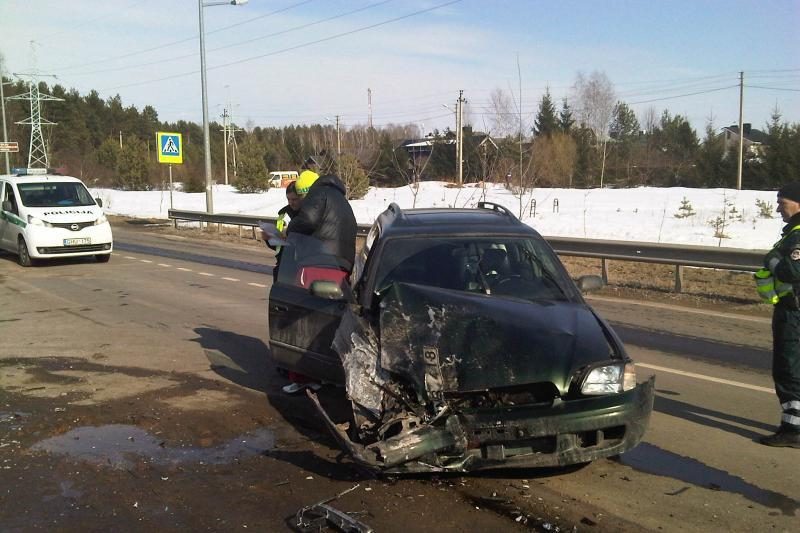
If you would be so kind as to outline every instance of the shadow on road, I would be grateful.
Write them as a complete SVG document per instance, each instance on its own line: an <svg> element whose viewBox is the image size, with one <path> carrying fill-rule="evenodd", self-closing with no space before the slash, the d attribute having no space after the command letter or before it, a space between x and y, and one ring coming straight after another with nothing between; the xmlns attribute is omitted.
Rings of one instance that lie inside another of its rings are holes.
<svg viewBox="0 0 800 533"><path fill-rule="evenodd" d="M304 393L286 395L280 388L289 382L278 374L271 359L268 346L260 339L214 328L202 327L193 329L198 336L196 340L204 350L212 370L225 379L239 385L265 394L268 404L305 439L320 444L326 449L323 454L339 454L339 448L320 418L311 402ZM269 451L270 456L331 479L345 480L364 479L354 464L328 460L308 450L279 450ZM345 421L349 418L350 408L342 387L325 386L318 392L318 396L337 422Z"/></svg>
<svg viewBox="0 0 800 533"><path fill-rule="evenodd" d="M199 337L193 340L199 343L203 349L209 361L211 369L224 378L239 385L264 393L268 392L268 382L274 375L274 369L269 358L269 350L265 343L260 339L228 331L205 327L194 328Z"/></svg>
<svg viewBox="0 0 800 533"><path fill-rule="evenodd" d="M657 394L654 401L654 410L677 417L702 425L718 429L750 439L756 439L763 434L740 427L743 426L772 432L776 428L771 425L727 413L709 409L662 396Z"/></svg>
<svg viewBox="0 0 800 533"><path fill-rule="evenodd" d="M771 368L772 356L771 351L755 347L728 343L689 336L677 335L667 332L612 323L613 327L625 344L677 354L693 359L709 361L726 366L733 366L738 365L759 370L767 370Z"/></svg>

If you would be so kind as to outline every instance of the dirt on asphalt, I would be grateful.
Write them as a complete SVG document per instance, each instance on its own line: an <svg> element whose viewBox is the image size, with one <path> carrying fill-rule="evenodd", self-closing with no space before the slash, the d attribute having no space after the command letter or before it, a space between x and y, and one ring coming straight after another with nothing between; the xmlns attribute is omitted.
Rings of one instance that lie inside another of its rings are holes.
<svg viewBox="0 0 800 533"><path fill-rule="evenodd" d="M92 361L54 356L34 359L4 359L0 361L0 521L2 531L147 531L223 531L249 529L275 531L292 529L297 510L358 487L330 503L378 531L405 531L413 520L414 528L448 531L567 531L599 525L601 530L636 531L640 528L605 514L600 510L569 500L543 486L549 474L565 472L544 470L469 476L423 476L404 478L377 478L346 460L318 421L305 397L284 395L274 390L255 391L231 383L185 374L105 365L101 356ZM321 390L322 401L341 401L340 393L331 387ZM208 402L226 406L222 410L208 410Z"/></svg>
<svg viewBox="0 0 800 533"><path fill-rule="evenodd" d="M7 531L209 530L216 531L251 529L270 531L290 529L298 509L358 487L330 503L381 532L414 529L502 531L639 531L640 527L611 516L589 504L567 498L546 486L552 471L545 470L465 476L421 476L409 478L376 478L348 461L321 425L306 398L282 395L273 369L259 366L263 388L244 387L231 368L211 368L224 379L107 365L102 352L88 360L45 354L41 357L0 359L0 529ZM682 295L670 292L675 273L668 266L609 262L609 286L595 294L668 302L680 305L759 315L770 312L753 298L750 274L687 268ZM115 218L111 223L190 238L215 239L262 247L250 232L177 229L161 221L129 221ZM572 276L599 274L599 260L564 258ZM341 392L327 386L321 393L323 401L342 401ZM208 410L209 402L225 408Z"/></svg>

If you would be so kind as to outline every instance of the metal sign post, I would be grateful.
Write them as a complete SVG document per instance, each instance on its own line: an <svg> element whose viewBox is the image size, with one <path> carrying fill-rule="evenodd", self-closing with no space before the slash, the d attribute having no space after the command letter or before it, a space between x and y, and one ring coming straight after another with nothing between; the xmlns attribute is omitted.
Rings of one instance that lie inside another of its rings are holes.
<svg viewBox="0 0 800 533"><path fill-rule="evenodd" d="M173 209L173 187L172 164L183 164L182 137L181 133L161 132L156 132L157 137L158 157L158 162L168 164L169 166L169 181L170 203L170 209ZM174 223L177 229L177 219Z"/></svg>
<svg viewBox="0 0 800 533"><path fill-rule="evenodd" d="M169 164L169 188L170 206L170 210L174 209L173 208L173 185L172 168L172 164ZM174 226L177 230L177 220L174 220Z"/></svg>

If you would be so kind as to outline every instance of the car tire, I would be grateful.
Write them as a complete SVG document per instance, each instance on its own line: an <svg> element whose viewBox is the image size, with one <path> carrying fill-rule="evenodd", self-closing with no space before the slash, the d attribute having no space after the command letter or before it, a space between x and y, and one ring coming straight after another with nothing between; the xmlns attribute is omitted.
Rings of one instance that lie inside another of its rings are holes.
<svg viewBox="0 0 800 533"><path fill-rule="evenodd" d="M35 263L34 259L30 256L27 245L23 237L19 237L18 242L18 262L20 266L27 267L32 267Z"/></svg>
<svg viewBox="0 0 800 533"><path fill-rule="evenodd" d="M111 254L96 254L95 256L96 262L101 263L108 263L111 257Z"/></svg>

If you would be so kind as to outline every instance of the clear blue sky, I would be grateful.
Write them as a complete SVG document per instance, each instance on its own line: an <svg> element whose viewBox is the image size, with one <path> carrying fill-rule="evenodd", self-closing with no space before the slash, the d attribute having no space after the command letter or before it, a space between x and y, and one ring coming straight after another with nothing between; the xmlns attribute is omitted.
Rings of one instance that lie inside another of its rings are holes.
<svg viewBox="0 0 800 533"><path fill-rule="evenodd" d="M569 96L577 72L603 71L613 83L618 98L630 104L640 118L649 107L686 116L701 136L710 115L718 128L738 121L738 72L745 71L744 120L762 129L777 104L785 121L800 123L800 1L796 0L646 0L580 1L494 0L252 0L244 6L205 7L210 116L217 119L229 98L238 124L275 125L322 122L339 114L345 126L367 123L367 89L371 88L373 121L376 125L414 122L427 130L454 125L453 116L442 104L452 105L461 89L469 102L471 120L476 129L484 129L490 93L498 87L517 98L521 79L523 113L531 119L546 86L557 101ZM201 120L197 1L191 0L0 0L0 48L8 72L28 72L35 68L84 93L95 88L105 98L119 93L126 105L154 105L162 120Z"/></svg>

